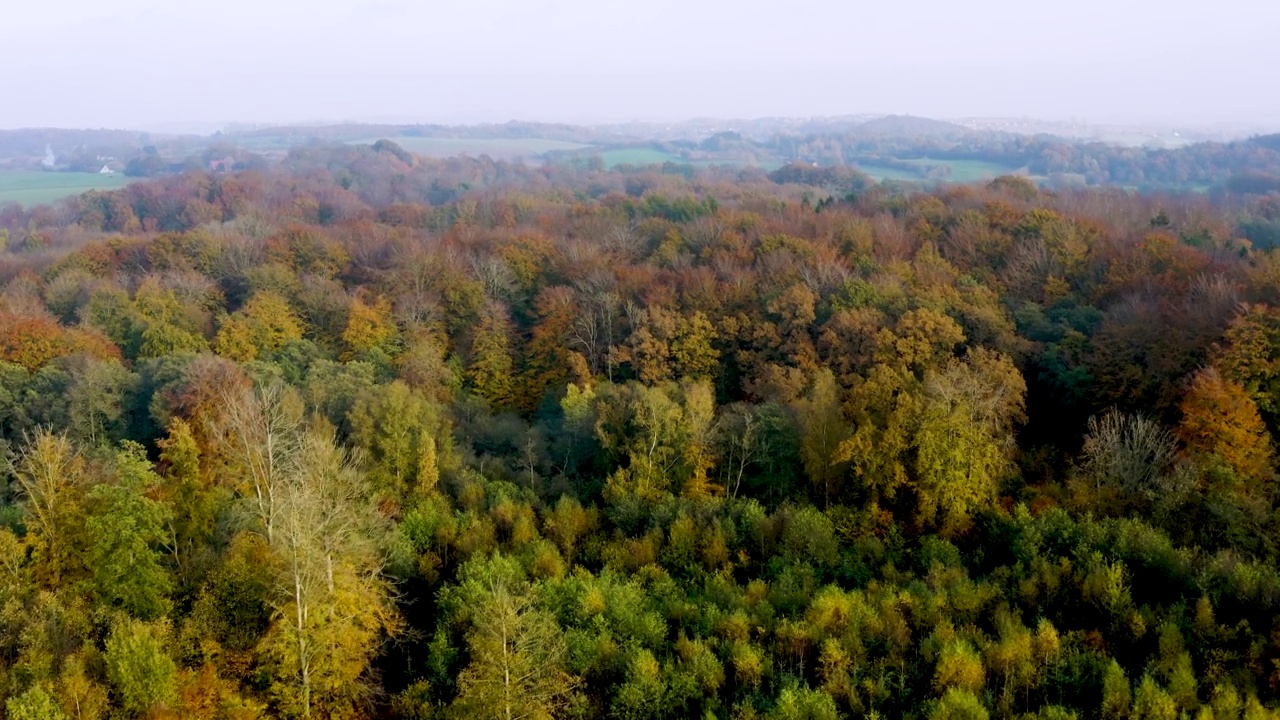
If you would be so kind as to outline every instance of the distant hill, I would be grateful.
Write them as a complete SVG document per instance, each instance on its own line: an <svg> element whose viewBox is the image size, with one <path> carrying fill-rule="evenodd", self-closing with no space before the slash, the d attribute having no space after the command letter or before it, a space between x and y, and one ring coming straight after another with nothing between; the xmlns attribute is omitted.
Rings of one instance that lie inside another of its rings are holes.
<svg viewBox="0 0 1280 720"><path fill-rule="evenodd" d="M1270 135L1258 136L1250 139L1248 142L1279 152L1280 152L1280 134L1272 134Z"/></svg>
<svg viewBox="0 0 1280 720"><path fill-rule="evenodd" d="M334 142L348 142L364 138L398 136L433 138L527 139L534 138L572 142L592 142L601 135L591 128L562 124L513 121L501 124L455 125L416 124L371 124L353 123L307 126L275 126L225 134L225 138L233 140L237 138L276 138L296 142L300 139L316 139Z"/></svg>
<svg viewBox="0 0 1280 720"><path fill-rule="evenodd" d="M967 128L957 124L933 119L906 115L891 115L866 122L854 128L853 132L865 135L874 135L890 137L958 137L972 132Z"/></svg>

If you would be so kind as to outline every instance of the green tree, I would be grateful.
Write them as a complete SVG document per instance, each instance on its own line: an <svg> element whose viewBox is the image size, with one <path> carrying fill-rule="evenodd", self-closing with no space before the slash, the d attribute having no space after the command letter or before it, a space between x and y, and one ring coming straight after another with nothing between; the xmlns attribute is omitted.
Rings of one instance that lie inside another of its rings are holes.
<svg viewBox="0 0 1280 720"><path fill-rule="evenodd" d="M928 714L929 720L987 720L989 713L978 698L971 691L957 688L950 688L934 705Z"/></svg>
<svg viewBox="0 0 1280 720"><path fill-rule="evenodd" d="M920 520L930 522L941 512L945 526L953 527L963 523L972 511L993 501L999 485L1013 471L1012 452L1017 447L1012 428L1022 419L1026 386L1019 371L1004 356L977 348L964 360L952 360L939 370L926 374L920 421L915 435L917 484Z"/></svg>
<svg viewBox="0 0 1280 720"><path fill-rule="evenodd" d="M1220 369L1227 378L1241 384L1250 395L1262 412L1274 422L1280 415L1280 309L1264 305L1245 305L1232 321L1223 336L1223 344L1215 351L1214 366Z"/></svg>
<svg viewBox="0 0 1280 720"><path fill-rule="evenodd" d="M185 303L173 289L164 287L154 276L144 281L135 294L134 305L142 320L141 341L138 352L140 357L159 357L180 353L205 351L209 348L204 333L207 313L192 303Z"/></svg>
<svg viewBox="0 0 1280 720"><path fill-rule="evenodd" d="M115 442L124 438L127 428L126 408L137 385L137 377L117 361L96 360L85 356L80 358L71 366L70 381L67 391L68 410L70 429L78 439L91 447Z"/></svg>
<svg viewBox="0 0 1280 720"><path fill-rule="evenodd" d="M179 576L189 582L199 573L208 548L216 539L218 515L230 503L230 492L224 487L214 484L212 474L202 468L200 447L190 424L181 418L176 416L170 422L168 436L156 442L160 450L160 465L165 468L163 485L153 493L155 499L169 507L167 533L173 562Z"/></svg>
<svg viewBox="0 0 1280 720"><path fill-rule="evenodd" d="M802 687L786 687L779 694L777 703L765 718L769 720L837 720L840 716L834 699L825 692Z"/></svg>
<svg viewBox="0 0 1280 720"><path fill-rule="evenodd" d="M551 615L533 605L530 589L519 579L519 570L502 565L506 560L498 556L491 562L473 561L460 572L460 594L473 604L467 613L471 624L467 639L470 663L458 677L458 695L453 706L462 716L503 720L549 720L558 717L577 681L562 669L567 650L562 632Z"/></svg>
<svg viewBox="0 0 1280 720"><path fill-rule="evenodd" d="M146 495L161 483L161 479L153 472L141 446L127 443L115 458L117 479L115 483L98 485L89 493L88 502L90 510L84 528L95 541L88 544L86 562L92 574L96 597L106 605L120 608L141 620L154 620L166 614L169 608L168 595L172 588L171 577L160 561L162 543L166 538L170 510Z"/></svg>
<svg viewBox="0 0 1280 720"><path fill-rule="evenodd" d="M397 498L406 497L411 490L430 492L439 480L441 468L451 466L451 428L444 415L444 409L401 381L394 382L368 390L357 399L349 415L353 442L367 452L372 465L370 476L375 486Z"/></svg>
<svg viewBox="0 0 1280 720"><path fill-rule="evenodd" d="M811 389L805 398L797 403L797 416L800 422L801 436L800 447L805 469L815 489L827 505L840 497L842 479L845 472L845 465L842 461L838 450L848 434L848 427L842 416L840 390L831 371L823 367L816 375Z"/></svg>
<svg viewBox="0 0 1280 720"><path fill-rule="evenodd" d="M622 386L606 386L597 396L596 435L607 454L621 466L608 478L606 493L612 499L633 498L656 500L677 488L692 496L701 496L716 490L707 482L708 470L714 466L713 445L714 401L709 386L704 383L688 383L682 386L648 387L635 382Z"/></svg>
<svg viewBox="0 0 1280 720"><path fill-rule="evenodd" d="M1178 716L1178 709L1174 700L1151 676L1147 675L1143 678L1134 695L1130 717L1134 720L1175 720Z"/></svg>
<svg viewBox="0 0 1280 720"><path fill-rule="evenodd" d="M128 619L117 622L106 643L105 662L107 674L115 691L120 706L130 717L142 716L153 710L172 705L177 699L177 666L164 650L168 630L166 625L159 623L154 624Z"/></svg>
<svg viewBox="0 0 1280 720"><path fill-rule="evenodd" d="M67 717L52 697L41 687L37 685L20 694L9 698L6 702L6 717L10 720L63 720Z"/></svg>

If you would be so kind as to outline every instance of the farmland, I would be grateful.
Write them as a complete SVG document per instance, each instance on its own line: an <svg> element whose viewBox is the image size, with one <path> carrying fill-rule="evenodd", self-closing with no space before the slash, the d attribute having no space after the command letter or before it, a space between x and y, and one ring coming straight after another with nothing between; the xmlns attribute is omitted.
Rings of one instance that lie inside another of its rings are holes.
<svg viewBox="0 0 1280 720"><path fill-rule="evenodd" d="M989 161L922 158L897 160L893 165L884 165L873 163L857 163L857 167L878 181L883 180L915 182L947 182L966 183L992 179L1001 175L1018 173L1018 168ZM930 176L930 168L945 168L949 171L944 175ZM907 169L902 165L909 165L914 169Z"/></svg>
<svg viewBox="0 0 1280 720"><path fill-rule="evenodd" d="M0 171L0 205L12 202L27 206L51 203L92 190L107 190L120 188L129 183L130 179L120 175L107 176L90 173L25 171Z"/></svg>
<svg viewBox="0 0 1280 720"><path fill-rule="evenodd" d="M645 148L622 148L607 150L600 153L607 167L611 168L621 165L627 165L642 166L660 164L667 162L683 162L682 158L675 154L653 148Z"/></svg>

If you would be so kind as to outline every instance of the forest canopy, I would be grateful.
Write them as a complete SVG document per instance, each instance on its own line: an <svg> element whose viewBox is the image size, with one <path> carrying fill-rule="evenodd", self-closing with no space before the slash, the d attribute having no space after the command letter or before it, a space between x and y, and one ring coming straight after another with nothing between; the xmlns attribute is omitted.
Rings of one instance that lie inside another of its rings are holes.
<svg viewBox="0 0 1280 720"><path fill-rule="evenodd" d="M0 608L0 689L7 718L1157 718L1254 719L1280 714L1280 590L1275 443L1280 424L1280 255L1280 195L1149 195L1115 189L1042 190L1022 176L923 191L811 165L777 170L507 163L486 158L425 159L383 143L295 148L281 164L227 173L184 172L39 208L0 208Z"/></svg>

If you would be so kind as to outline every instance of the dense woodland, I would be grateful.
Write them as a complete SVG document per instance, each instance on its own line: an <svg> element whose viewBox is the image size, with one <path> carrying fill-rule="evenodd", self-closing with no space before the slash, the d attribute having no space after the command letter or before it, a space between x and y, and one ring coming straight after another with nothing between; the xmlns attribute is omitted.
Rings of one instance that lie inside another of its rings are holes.
<svg viewBox="0 0 1280 720"><path fill-rule="evenodd" d="M1243 226L1280 221L1280 198L1156 197L1116 191L1046 192L1018 177L922 192L870 184L853 174L715 169L664 173L418 158L384 142L371 147L309 145L275 167L218 176L189 172L38 209L0 209L0 478L0 693L8 719L113 718L761 718L1106 718L1250 720L1280 716L1280 549L1274 446L1280 423L1280 256L1248 242Z"/></svg>

